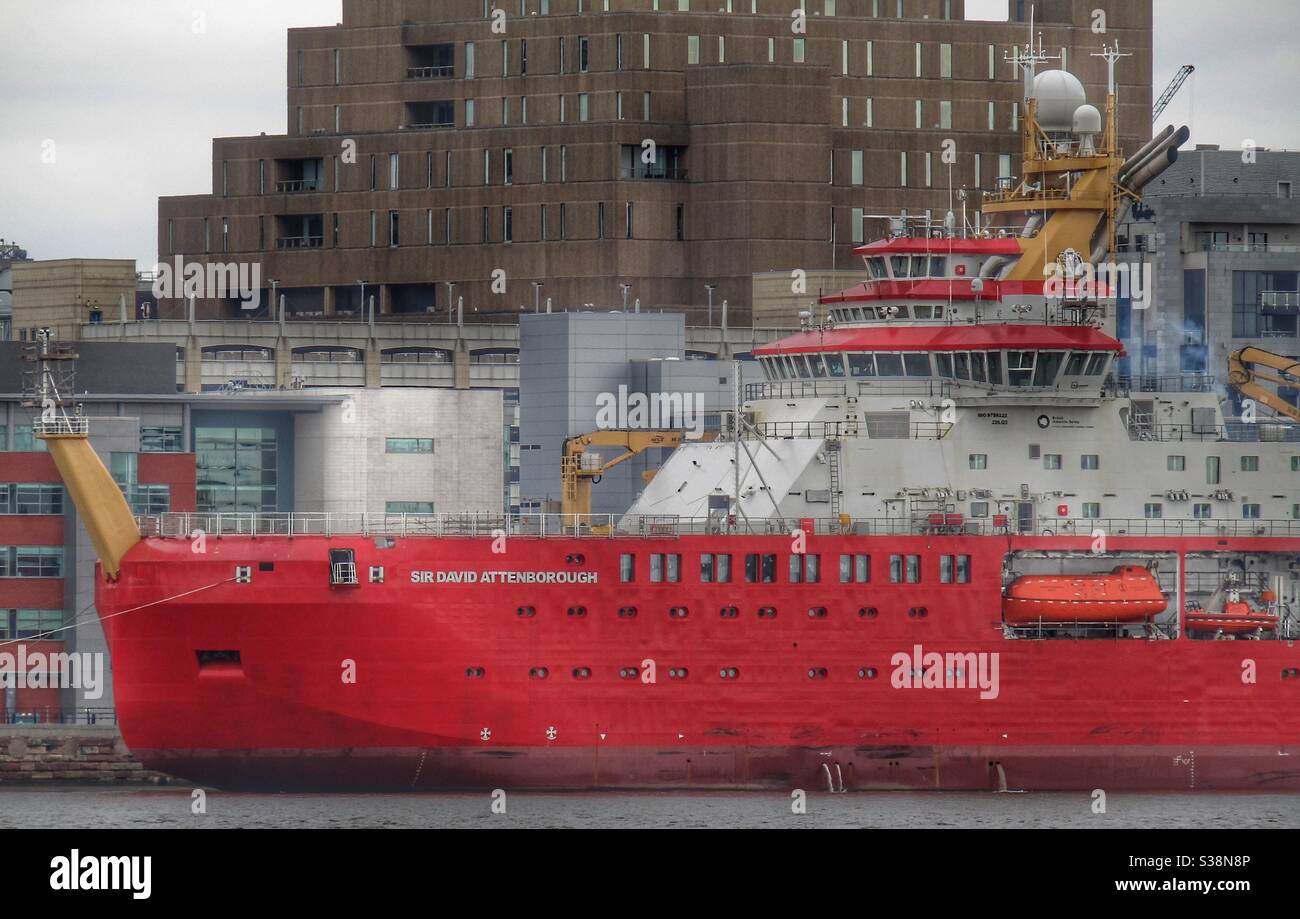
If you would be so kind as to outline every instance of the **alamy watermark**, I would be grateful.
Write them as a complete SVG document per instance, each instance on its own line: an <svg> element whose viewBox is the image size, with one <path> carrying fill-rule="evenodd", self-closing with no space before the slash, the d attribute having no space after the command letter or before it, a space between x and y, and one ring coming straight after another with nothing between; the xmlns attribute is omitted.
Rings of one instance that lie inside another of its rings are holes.
<svg viewBox="0 0 1300 919"><path fill-rule="evenodd" d="M254 310L261 306L262 288L262 265L258 262L207 263L187 262L179 254L172 263L161 263L155 266L156 277L152 289L158 299L241 299L243 309Z"/></svg>
<svg viewBox="0 0 1300 919"><path fill-rule="evenodd" d="M83 691L84 699L95 700L102 698L105 686L105 662L103 653L83 652L52 652L30 651L26 644L18 644L16 653L8 651L0 652L0 687L22 689L75 689Z"/></svg>
<svg viewBox="0 0 1300 919"><path fill-rule="evenodd" d="M681 429L696 437L703 436L705 419L705 395L701 393L661 392L648 394L639 392L629 392L627 385L621 385L617 393L601 392L596 399L596 423L598 430L656 430Z"/></svg>

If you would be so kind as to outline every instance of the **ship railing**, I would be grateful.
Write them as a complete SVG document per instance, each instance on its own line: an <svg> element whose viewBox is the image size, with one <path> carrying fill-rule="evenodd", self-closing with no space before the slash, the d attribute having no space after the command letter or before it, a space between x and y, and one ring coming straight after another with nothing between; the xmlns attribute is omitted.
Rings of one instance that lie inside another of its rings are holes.
<svg viewBox="0 0 1300 919"><path fill-rule="evenodd" d="M1213 375L1201 373L1187 373L1174 375L1161 375L1112 376L1107 379L1107 388L1121 395L1126 395L1133 392L1146 393L1176 392L1181 393L1214 393L1218 390L1217 378Z"/></svg>
<svg viewBox="0 0 1300 919"><path fill-rule="evenodd" d="M117 716L114 708L83 707L71 709L65 709L60 706L21 706L12 711L0 711L0 724L19 725L52 724L75 725L117 725Z"/></svg>
<svg viewBox="0 0 1300 919"><path fill-rule="evenodd" d="M1227 537L1240 538L1263 537L1300 537L1300 519L1263 519L1231 520L1222 519L1120 518L1048 518L1038 518L1036 531L1021 535L1097 537Z"/></svg>
<svg viewBox="0 0 1300 919"><path fill-rule="evenodd" d="M265 536L484 537L517 536L529 537L670 538L693 535L787 535L800 529L818 536L998 535L1095 537L1097 533L1114 537L1300 537L1300 520L1275 520L1076 518L1041 517L1031 524L1002 516L972 519L953 514L912 517L769 517L733 520L723 511L695 518L670 515L610 514L579 515L555 513L507 515L496 514L426 515L292 513L232 513L214 514L177 512L137 517L141 533L147 537L182 539L218 538L224 536ZM929 517L943 516L942 524Z"/></svg>
<svg viewBox="0 0 1300 919"><path fill-rule="evenodd" d="M928 381L871 382L867 380L831 381L794 381L747 384L745 388L745 401L756 401L780 399L833 398L854 395L860 397L883 396L911 396L943 399L952 396L952 383L936 379Z"/></svg>
<svg viewBox="0 0 1300 919"><path fill-rule="evenodd" d="M1178 628L1176 622L1141 622L1125 623L1077 620L1049 621L1040 620L1032 623L1006 624L1002 626L1011 638L1032 640L1043 640L1065 637L1098 640L1110 639L1117 640L1150 639L1170 640L1178 638Z"/></svg>
<svg viewBox="0 0 1300 919"><path fill-rule="evenodd" d="M863 437L874 439L905 440L943 440L955 426L946 422L911 422L901 421L896 424L886 422L875 428L872 423L845 422L787 421L761 423L750 427L744 436L745 440L760 437L766 439L811 439L832 440Z"/></svg>

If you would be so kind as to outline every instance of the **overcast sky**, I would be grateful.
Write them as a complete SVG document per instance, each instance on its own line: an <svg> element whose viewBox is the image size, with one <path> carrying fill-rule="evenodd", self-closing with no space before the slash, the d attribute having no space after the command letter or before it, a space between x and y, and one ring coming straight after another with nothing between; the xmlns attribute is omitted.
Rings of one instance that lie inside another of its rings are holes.
<svg viewBox="0 0 1300 919"><path fill-rule="evenodd" d="M141 270L156 261L157 197L211 192L211 139L220 136L286 132L286 29L333 24L340 20L341 0L0 0L0 237L21 243L34 258L97 257L137 259ZM1158 95L1182 63L1198 67L1163 119L1192 125L1194 142L1238 146L1246 137L1265 147L1300 149L1300 64L1295 53L1295 36L1300 34L1300 4L1293 0L1156 0L1155 91ZM972 18L1005 18L1006 0L967 0Z"/></svg>

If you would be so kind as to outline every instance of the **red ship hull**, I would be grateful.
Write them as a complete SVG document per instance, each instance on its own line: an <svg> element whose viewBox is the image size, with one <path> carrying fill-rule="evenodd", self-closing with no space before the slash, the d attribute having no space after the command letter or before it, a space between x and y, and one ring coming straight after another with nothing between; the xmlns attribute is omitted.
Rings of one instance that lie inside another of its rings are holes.
<svg viewBox="0 0 1300 919"><path fill-rule="evenodd" d="M748 553L775 553L784 582L789 538L694 536L671 539L511 538L500 555L489 538L408 538L381 549L368 537L209 537L198 555L185 540L146 539L127 555L118 582L100 584L99 607L110 643L120 723L126 743L145 765L204 785L250 789L834 788L859 789L1300 789L1300 651L1289 641L1041 640L1004 638L1001 594L1003 558L1013 549L1089 550L1087 538L810 536L806 551L823 559L820 583L746 583L741 559ZM1137 552L1246 551L1300 553L1300 540L1113 538L1112 548ZM698 555L723 552L734 556L733 583L699 583ZM583 583L483 583L482 572L576 573ZM329 549L353 549L361 584L330 586ZM839 583L839 554L872 555L871 583ZM681 582L647 583L651 553L681 556ZM921 555L920 583L889 583L889 555ZM969 583L940 583L938 555L970 555ZM638 581L619 583L619 556L636 554ZM448 573L476 572L473 583L437 582ZM370 567L382 565L384 583L368 583ZM1254 683L1242 679L1245 658L1257 669ZM232 580L245 565L252 568L247 584Z"/></svg>

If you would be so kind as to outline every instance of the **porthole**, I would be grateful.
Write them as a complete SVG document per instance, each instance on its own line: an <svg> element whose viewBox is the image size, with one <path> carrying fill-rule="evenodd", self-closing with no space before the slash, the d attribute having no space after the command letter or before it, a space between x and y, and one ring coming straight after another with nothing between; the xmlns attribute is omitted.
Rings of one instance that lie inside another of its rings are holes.
<svg viewBox="0 0 1300 919"><path fill-rule="evenodd" d="M688 675L688 670L683 667L681 668L671 668L668 673L670 679L685 679Z"/></svg>
<svg viewBox="0 0 1300 919"><path fill-rule="evenodd" d="M722 668L719 672L720 677L725 680L733 680L738 678L739 673L738 668Z"/></svg>
<svg viewBox="0 0 1300 919"><path fill-rule="evenodd" d="M466 676L469 678L482 678L485 674L484 668L480 667L471 667L466 669Z"/></svg>
<svg viewBox="0 0 1300 919"><path fill-rule="evenodd" d="M878 675L877 669L873 667L859 668L858 675L860 679L876 679Z"/></svg>
<svg viewBox="0 0 1300 919"><path fill-rule="evenodd" d="M531 679L545 679L548 675L548 669L544 667L535 667L530 670L529 675Z"/></svg>
<svg viewBox="0 0 1300 919"><path fill-rule="evenodd" d="M909 609L908 614L909 618L926 618L928 615L928 609L924 607L916 607Z"/></svg>
<svg viewBox="0 0 1300 919"><path fill-rule="evenodd" d="M808 609L808 615L810 618L823 619L828 617L828 610L822 606Z"/></svg>
<svg viewBox="0 0 1300 919"><path fill-rule="evenodd" d="M683 619L689 617L689 610L685 607L674 607L670 609L669 614L671 618Z"/></svg>
<svg viewBox="0 0 1300 919"><path fill-rule="evenodd" d="M621 618L626 618L628 619L637 617L637 607L633 606L631 607L621 607L618 612L618 616Z"/></svg>
<svg viewBox="0 0 1300 919"><path fill-rule="evenodd" d="M777 615L777 610L773 607L763 607L758 610L758 617L761 619L774 619Z"/></svg>
<svg viewBox="0 0 1300 919"><path fill-rule="evenodd" d="M573 669L572 674L574 679L579 679L584 680L590 678L591 674L591 669L587 667L579 667Z"/></svg>
<svg viewBox="0 0 1300 919"><path fill-rule="evenodd" d="M636 667L624 667L619 669L619 677L622 679L636 679L639 675L639 669Z"/></svg>
<svg viewBox="0 0 1300 919"><path fill-rule="evenodd" d="M721 619L731 619L738 618L739 614L739 609L736 607L725 607L720 610Z"/></svg>
<svg viewBox="0 0 1300 919"><path fill-rule="evenodd" d="M828 672L826 668L810 668L808 671L808 679L822 680L827 678Z"/></svg>
<svg viewBox="0 0 1300 919"><path fill-rule="evenodd" d="M584 618L587 614L587 609L583 605L578 607L572 607L568 608L567 613L568 616L574 618Z"/></svg>
<svg viewBox="0 0 1300 919"><path fill-rule="evenodd" d="M858 611L859 618L875 619L878 615L878 610L873 607L868 608L863 608Z"/></svg>
<svg viewBox="0 0 1300 919"><path fill-rule="evenodd" d="M519 607L517 610L517 616L520 618L533 618L536 614L536 608L529 606L524 607Z"/></svg>
<svg viewBox="0 0 1300 919"><path fill-rule="evenodd" d="M580 554L572 554L570 555L566 555L565 560L566 564L575 564L580 565L585 563L585 556Z"/></svg>

